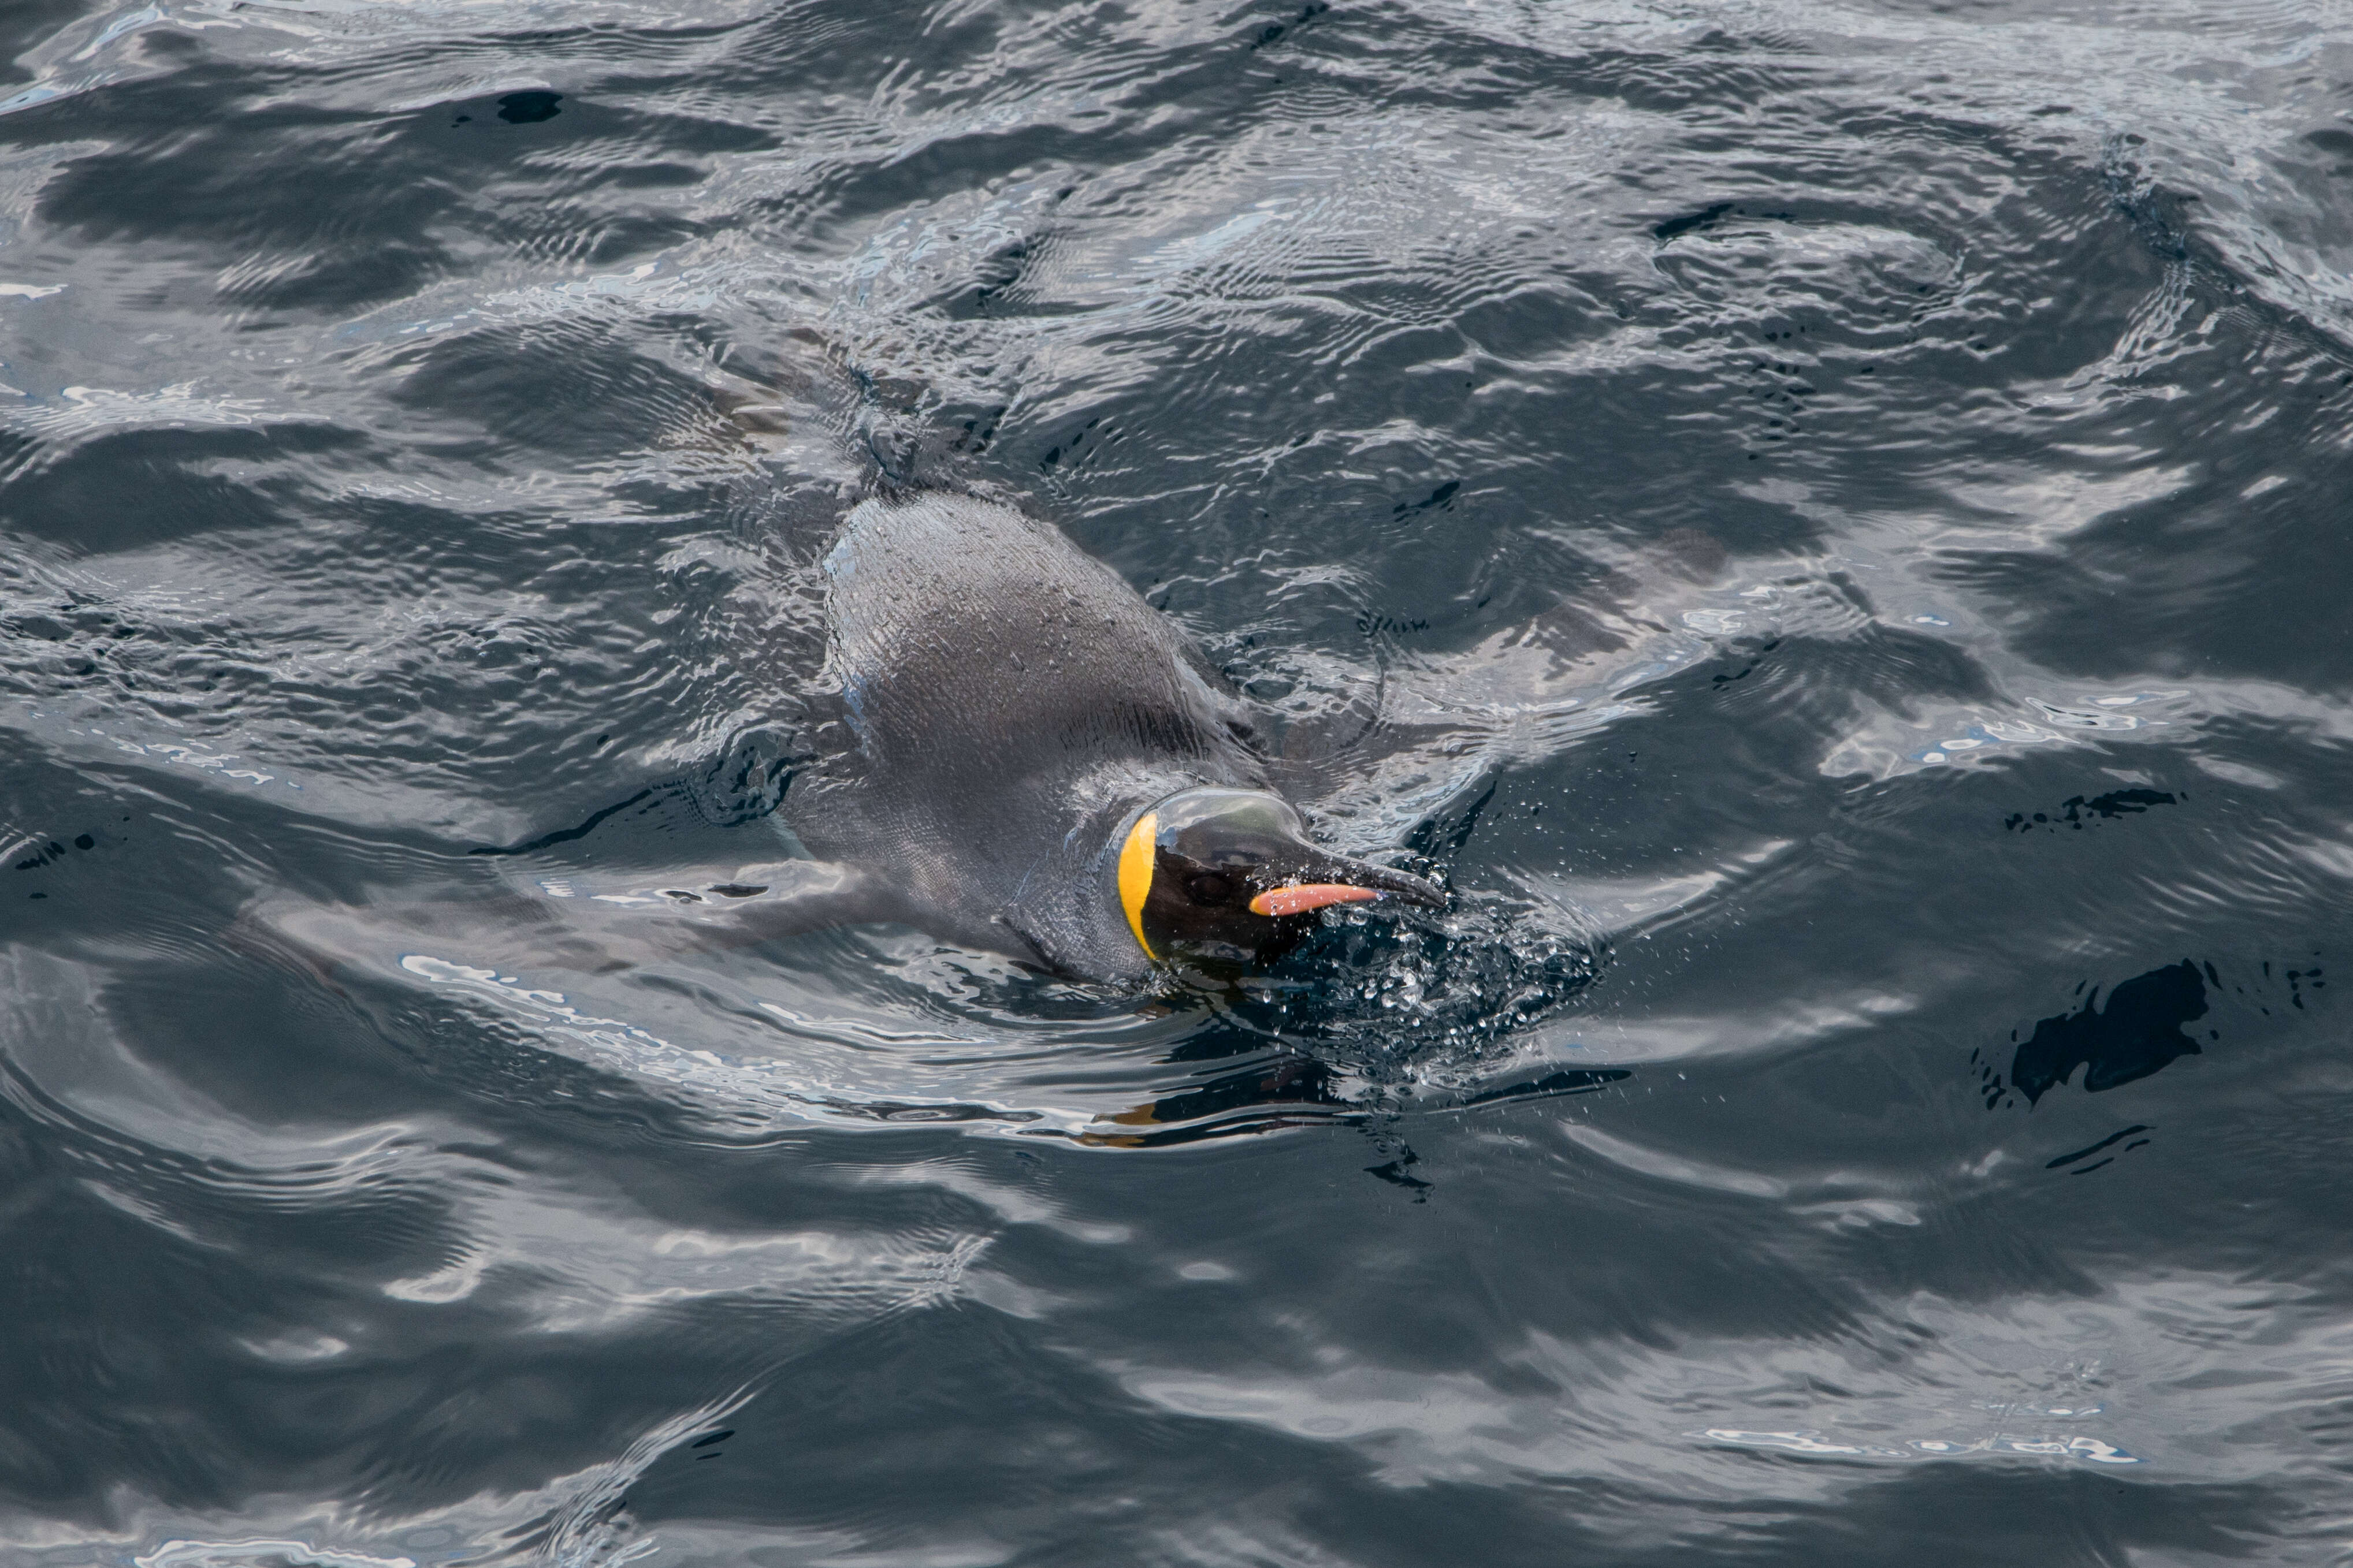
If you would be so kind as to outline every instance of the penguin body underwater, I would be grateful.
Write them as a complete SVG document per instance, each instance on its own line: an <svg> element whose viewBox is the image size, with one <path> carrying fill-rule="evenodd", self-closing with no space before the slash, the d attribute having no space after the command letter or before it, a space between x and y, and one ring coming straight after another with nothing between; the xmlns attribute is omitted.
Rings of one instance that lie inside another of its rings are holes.
<svg viewBox="0 0 2353 1568"><path fill-rule="evenodd" d="M1249 712L1188 640L1113 571L1050 526L1005 504L956 492L934 491L863 500L849 513L824 563L828 646L823 689L837 697L839 733L821 736L822 761L793 779L780 812L809 852L842 870L819 896L826 924L845 917L846 875L864 895L854 918L896 921L1062 975L1133 987L1165 963L1225 974L1271 962L1307 933L1317 910L1342 903L1444 904L1444 892L1429 879L1318 848L1251 740Z"/></svg>
<svg viewBox="0 0 2353 1568"><path fill-rule="evenodd" d="M801 675L797 698L817 758L791 776L776 815L808 858L686 871L636 892L478 897L392 907L265 900L237 922L238 944L297 960L324 976L417 934L503 966L542 965L597 973L848 924L900 923L1063 977L1135 989L1176 968L1216 982L1271 963L1309 933L1318 910L1343 903L1445 904L1447 895L1430 879L1317 847L1250 737L1249 711L1185 637L1113 572L1050 526L1010 506L960 492L933 489L867 499L848 511L824 559L825 668Z"/></svg>

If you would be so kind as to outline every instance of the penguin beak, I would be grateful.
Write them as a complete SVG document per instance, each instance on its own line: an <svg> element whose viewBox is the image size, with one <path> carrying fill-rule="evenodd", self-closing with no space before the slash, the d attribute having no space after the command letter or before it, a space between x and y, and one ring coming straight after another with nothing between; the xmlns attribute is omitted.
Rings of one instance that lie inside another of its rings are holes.
<svg viewBox="0 0 2353 1568"><path fill-rule="evenodd" d="M1301 876L1284 885L1261 891L1249 901L1251 911L1266 918L1301 914L1335 905L1366 902L1394 896L1427 907L1443 907L1444 890L1424 878L1365 862L1320 854Z"/></svg>
<svg viewBox="0 0 2353 1568"><path fill-rule="evenodd" d="M1382 896L1375 889L1346 884L1320 883L1291 885L1260 893L1251 899L1249 907L1254 913L1268 917L1295 915L1338 904L1368 901Z"/></svg>

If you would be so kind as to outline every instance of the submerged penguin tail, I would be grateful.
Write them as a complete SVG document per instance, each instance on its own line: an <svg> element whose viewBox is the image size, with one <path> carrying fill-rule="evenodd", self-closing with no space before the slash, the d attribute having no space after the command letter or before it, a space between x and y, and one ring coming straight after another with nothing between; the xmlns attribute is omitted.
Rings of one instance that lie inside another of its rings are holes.
<svg viewBox="0 0 2353 1568"><path fill-rule="evenodd" d="M794 328L769 342L731 342L716 352L702 373L703 396L680 421L666 445L728 451L823 482L850 502L871 498L897 504L920 492L955 492L1018 505L975 473L969 458L988 447L1010 405L955 398L934 386L864 359L839 339L808 328Z"/></svg>
<svg viewBox="0 0 2353 1568"><path fill-rule="evenodd" d="M757 458L782 458L800 466L812 447L839 449L860 397L857 382L839 351L819 333L797 328L768 342L730 342L717 346L692 373L702 395L668 401L672 416L657 444L672 450L695 450Z"/></svg>

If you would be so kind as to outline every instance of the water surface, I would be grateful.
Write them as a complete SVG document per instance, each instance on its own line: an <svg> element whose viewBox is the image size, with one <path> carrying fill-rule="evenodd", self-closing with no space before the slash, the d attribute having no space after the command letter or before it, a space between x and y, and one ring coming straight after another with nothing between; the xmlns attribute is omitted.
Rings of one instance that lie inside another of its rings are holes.
<svg viewBox="0 0 2353 1568"><path fill-rule="evenodd" d="M2333 983L2353 935L2353 655L2340 538L2353 461L2353 18L2338 5L1343 0L1252 5L18 0L0 23L0 1559L45 1565L557 1564L2328 1563L2345 1551L2353 1084ZM1320 832L1443 873L1454 910L1395 928L1346 916L1253 991L1136 998L879 927L595 974L517 968L490 932L400 923L435 900L660 888L689 868L772 858L822 631L810 563L877 469L1008 493L1110 563L1303 740L1374 734L1305 788ZM346 910L345 962L289 963L256 910Z"/></svg>

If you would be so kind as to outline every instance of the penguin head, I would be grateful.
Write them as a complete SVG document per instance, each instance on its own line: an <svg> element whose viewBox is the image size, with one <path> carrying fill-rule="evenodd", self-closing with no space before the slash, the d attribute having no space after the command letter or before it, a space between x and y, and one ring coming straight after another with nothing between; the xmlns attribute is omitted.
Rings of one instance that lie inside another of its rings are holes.
<svg viewBox="0 0 2353 1568"><path fill-rule="evenodd" d="M1280 796L1262 791L1203 786L1178 792L1145 810L1131 826L1118 858L1118 891L1131 931L1148 957L1223 968L1257 966L1275 960L1313 929L1313 912L1331 905L1395 899L1430 907L1443 906L1444 891L1423 878L1331 853L1309 842L1298 812Z"/></svg>

